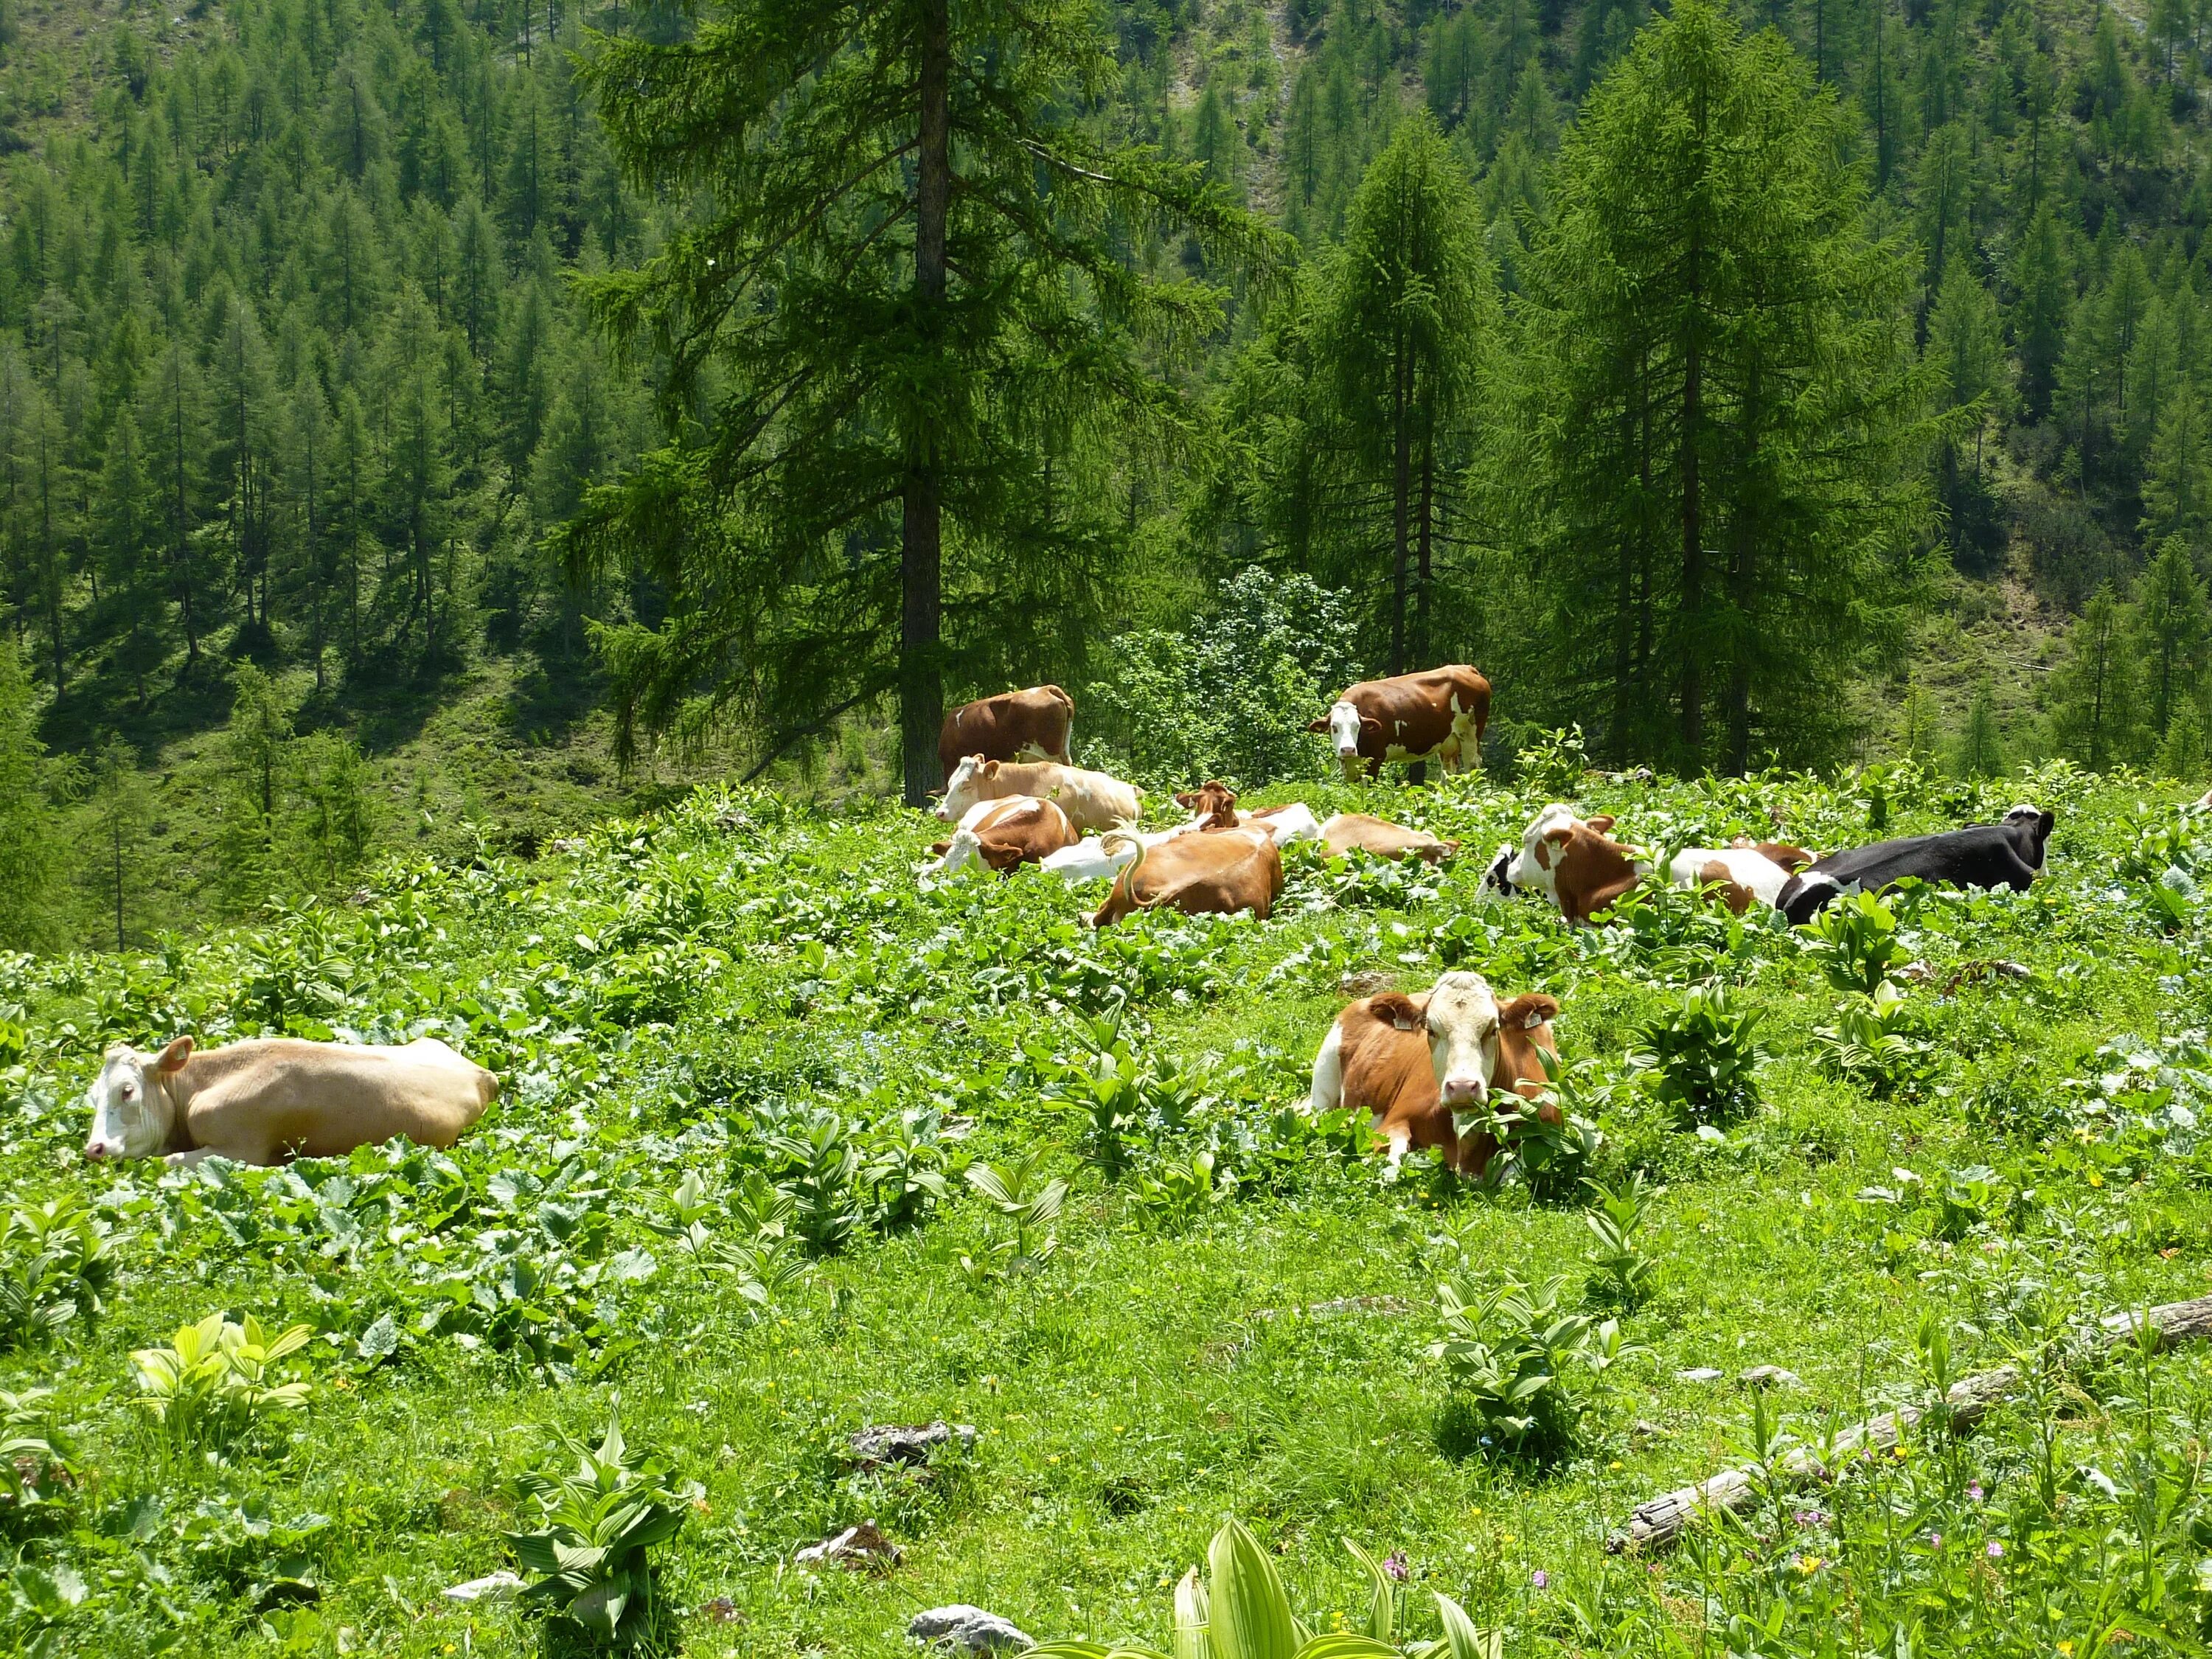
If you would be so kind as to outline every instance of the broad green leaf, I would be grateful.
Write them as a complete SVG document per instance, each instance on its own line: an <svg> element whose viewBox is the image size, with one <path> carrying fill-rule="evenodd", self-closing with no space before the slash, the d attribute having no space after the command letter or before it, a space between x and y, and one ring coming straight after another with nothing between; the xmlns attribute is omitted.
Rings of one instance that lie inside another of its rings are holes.
<svg viewBox="0 0 2212 1659"><path fill-rule="evenodd" d="M1451 1659L1502 1659L1504 1632L1497 1629L1484 1630L1477 1628L1461 1606L1451 1597L1438 1592L1435 1596L1443 1628L1445 1644Z"/></svg>
<svg viewBox="0 0 2212 1659"><path fill-rule="evenodd" d="M1298 1647L1294 1659L1403 1659L1395 1645L1355 1632L1326 1632L1309 1638Z"/></svg>
<svg viewBox="0 0 2212 1659"><path fill-rule="evenodd" d="M1174 1659L1213 1659L1208 1629L1209 1614L1207 1590L1196 1568L1191 1568L1177 1584L1175 1599Z"/></svg>
<svg viewBox="0 0 2212 1659"><path fill-rule="evenodd" d="M1367 1550L1347 1536L1341 1540L1346 1548L1367 1572L1370 1586L1370 1601L1365 1635L1378 1642L1389 1644L1395 1630L1395 1587L1389 1575Z"/></svg>
<svg viewBox="0 0 2212 1659"><path fill-rule="evenodd" d="M1233 1517L1216 1534L1209 1551L1210 1580L1208 1632L1216 1659L1293 1659L1298 1644L1288 1596L1271 1559L1255 1537Z"/></svg>

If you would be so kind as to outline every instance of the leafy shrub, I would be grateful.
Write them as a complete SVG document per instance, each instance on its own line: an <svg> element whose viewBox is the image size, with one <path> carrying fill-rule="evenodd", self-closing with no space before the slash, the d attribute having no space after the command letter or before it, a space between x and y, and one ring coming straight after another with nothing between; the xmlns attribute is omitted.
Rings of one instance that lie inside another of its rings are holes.
<svg viewBox="0 0 2212 1659"><path fill-rule="evenodd" d="M2208 866L2212 860L2199 836L2199 820L2187 810L2177 809L2169 813L2142 818L2132 823L2133 841L2117 860L2118 872L2152 922L2163 932L2176 932L2187 923L2197 902Z"/></svg>
<svg viewBox="0 0 2212 1659"><path fill-rule="evenodd" d="M1444 1366L1452 1390L1439 1437L1448 1452L1484 1451L1541 1462L1553 1462L1576 1448L1585 1406L1568 1385L1571 1369L1603 1370L1625 1352L1617 1321L1595 1322L1589 1316L1562 1309L1565 1279L1555 1278L1533 1287L1513 1279L1487 1295L1473 1296L1461 1282L1447 1279L1438 1291L1443 1334L1429 1350Z"/></svg>
<svg viewBox="0 0 2212 1659"><path fill-rule="evenodd" d="M1612 1187L1593 1179L1585 1182L1596 1201L1583 1218L1597 1245L1596 1252L1590 1259L1595 1270L1588 1291L1592 1300L1630 1312L1649 1297L1659 1263L1643 1251L1639 1240L1650 1218L1651 1200L1639 1170Z"/></svg>
<svg viewBox="0 0 2212 1659"><path fill-rule="evenodd" d="M1271 573L1253 566L1221 582L1215 612L1189 633L1150 630L1116 636L1105 656L1115 666L1113 680L1091 686L1082 700L1087 720L1133 776L1149 782L1195 785L1208 776L1233 777L1249 787L1285 778L1327 776L1334 759L1305 726L1338 690L1356 676L1353 632L1341 593L1322 589L1304 574Z"/></svg>
<svg viewBox="0 0 2212 1659"><path fill-rule="evenodd" d="M1350 1539L1341 1540L1363 1571L1367 1606L1347 1627L1308 1634L1310 1621L1298 1619L1270 1554L1241 1522L1231 1517L1210 1541L1206 1581L1194 1567L1176 1584L1172 1650L1176 1659L1401 1659L1397 1586L1391 1571ZM1479 1631L1457 1601L1439 1591L1434 1597L1445 1634L1442 1642L1413 1644L1402 1650L1436 1659L1499 1659L1502 1632ZM1035 1659L1164 1659L1148 1649L1060 1639L1030 1650Z"/></svg>
<svg viewBox="0 0 2212 1659"><path fill-rule="evenodd" d="M1933 1044L1918 1036L1918 1015L1894 983L1884 979L1869 996L1854 995L1839 1007L1836 1024L1816 1029L1813 1038L1814 1052L1834 1075L1858 1082L1879 1099L1924 1083L1934 1069Z"/></svg>
<svg viewBox="0 0 2212 1659"><path fill-rule="evenodd" d="M1038 1268L1057 1249L1057 1238L1046 1231L1060 1214L1069 1188L1065 1179L1042 1177L1044 1148L1034 1147L1020 1159L1005 1167L979 1161L968 1167L965 1178L1012 1227L1009 1236L994 1243L993 1248L1013 1270Z"/></svg>
<svg viewBox="0 0 2212 1659"><path fill-rule="evenodd" d="M1838 990L1870 996L1906 961L1909 954L1897 936L1898 917L1893 904L1880 894L1862 892L1838 896L1805 926L1808 949L1820 963L1829 984Z"/></svg>
<svg viewBox="0 0 2212 1659"><path fill-rule="evenodd" d="M110 1231L80 1199L70 1194L40 1205L15 1206L0 1229L0 1348L38 1346L72 1322L89 1327L103 1310L103 1296L112 1287L117 1267Z"/></svg>
<svg viewBox="0 0 2212 1659"><path fill-rule="evenodd" d="M612 1418L597 1448L562 1435L556 1446L575 1460L567 1473L554 1463L524 1474L515 1482L518 1496L537 1505L538 1528L505 1535L520 1565L537 1577L520 1595L523 1605L545 1607L604 1644L630 1648L653 1627L655 1613L654 1580L647 1552L676 1535L684 1519L684 1498L669 1487L667 1467L654 1454L626 1444L617 1418Z"/></svg>
<svg viewBox="0 0 2212 1659"><path fill-rule="evenodd" d="M1184 1156L1163 1157L1139 1176L1137 1188L1138 1202L1156 1223L1169 1224L1188 1222L1235 1197L1237 1179L1232 1172L1217 1173L1217 1158L1212 1151L1200 1150Z"/></svg>
<svg viewBox="0 0 2212 1659"><path fill-rule="evenodd" d="M1538 732L1523 738L1514 764L1516 783L1531 793L1570 799L1579 793L1591 766L1582 727L1577 722L1571 727Z"/></svg>
<svg viewBox="0 0 2212 1659"><path fill-rule="evenodd" d="M139 1391L133 1401L176 1443L219 1451L276 1414L304 1409L310 1391L308 1382L287 1376L282 1363L305 1346L313 1334L310 1327L297 1324L272 1337L252 1315L238 1325L217 1312L176 1331L167 1346L134 1351L131 1359Z"/></svg>
<svg viewBox="0 0 2212 1659"><path fill-rule="evenodd" d="M1936 1189L1936 1236L1953 1243L1964 1238L1974 1230L1995 1220L2005 1204L2003 1186L1995 1170L1985 1164L1975 1164L1950 1173Z"/></svg>
<svg viewBox="0 0 2212 1659"><path fill-rule="evenodd" d="M1497 1184L1519 1183L1539 1202L1555 1202L1578 1191L1606 1140L1597 1121L1610 1103L1613 1085L1605 1079L1603 1065L1592 1058L1568 1063L1548 1051L1537 1051L1547 1076L1547 1091L1542 1101L1528 1103L1516 1113L1498 1112L1490 1126L1499 1147L1487 1175ZM1547 1122L1539 1113L1544 1103L1556 1108L1559 1121Z"/></svg>
<svg viewBox="0 0 2212 1659"><path fill-rule="evenodd" d="M0 1390L0 1486L9 1505L18 1510L48 1501L74 1485L76 1450L69 1434L55 1419L52 1390L36 1387L19 1392Z"/></svg>
<svg viewBox="0 0 2212 1659"><path fill-rule="evenodd" d="M1701 984L1685 992L1680 1006L1639 1027L1628 1060L1642 1074L1645 1085L1684 1127L1717 1127L1752 1115L1759 1104L1754 1071L1760 1056L1754 1035L1758 1012L1732 1012L1723 987Z"/></svg>

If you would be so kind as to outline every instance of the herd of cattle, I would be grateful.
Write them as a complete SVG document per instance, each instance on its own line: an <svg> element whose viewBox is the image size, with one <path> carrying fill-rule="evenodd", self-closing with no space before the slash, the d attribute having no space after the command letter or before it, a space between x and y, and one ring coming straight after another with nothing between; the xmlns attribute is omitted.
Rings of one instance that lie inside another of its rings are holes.
<svg viewBox="0 0 2212 1659"><path fill-rule="evenodd" d="M1139 909L1269 915L1285 884L1281 846L1296 841L1440 864L1457 856L1461 843L1364 814L1339 813L1324 822L1299 803L1247 811L1218 781L1173 797L1192 816L1160 832L1138 830L1144 792L1109 775L1072 764L1073 698L1048 684L965 704L945 720L939 754L948 778L937 813L956 827L922 873L931 884L976 866L1004 874L1029 863L1069 880L1112 882L1091 925L1103 928ZM90 1159L162 1157L179 1165L216 1155L259 1165L348 1152L396 1137L448 1148L498 1095L495 1076L433 1038L394 1047L257 1039L204 1052L182 1036L157 1053L112 1048L88 1091ZM1414 1148L1437 1148L1453 1168L1480 1177L1496 1151L1495 1115L1542 1099L1558 1001L1538 993L1499 1000L1479 974L1448 972L1420 998L1392 992L1353 1001L1334 1021L1313 1062L1310 1109L1366 1112L1397 1164ZM1737 915L1766 907L1802 925L1841 892L1883 890L1911 877L1938 885L2027 888L2042 869L2052 814L2021 805L1999 822L1818 855L1797 846L1739 838L1728 847L1683 848L1666 861L1669 884L1716 891ZM1376 777L1383 763L1437 762L1449 773L1476 765L1490 705L1489 683L1472 667L1458 665L1350 686L1309 729L1326 735L1348 780ZM1574 925L1588 924L1654 872L1642 850L1612 838L1614 819L1549 804L1485 872L1486 889L1540 896Z"/></svg>

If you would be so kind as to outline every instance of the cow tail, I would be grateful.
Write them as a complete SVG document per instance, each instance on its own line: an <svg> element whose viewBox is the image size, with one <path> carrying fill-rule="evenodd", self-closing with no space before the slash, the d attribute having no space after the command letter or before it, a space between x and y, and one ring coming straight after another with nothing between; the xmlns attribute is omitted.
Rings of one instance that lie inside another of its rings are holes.
<svg viewBox="0 0 2212 1659"><path fill-rule="evenodd" d="M1115 842L1126 842L1134 847L1135 857L1116 878L1117 883L1124 886L1133 907L1139 910L1150 908L1138 896L1134 880L1149 849L1138 836L1109 830L1101 837L1102 847L1110 851Z"/></svg>

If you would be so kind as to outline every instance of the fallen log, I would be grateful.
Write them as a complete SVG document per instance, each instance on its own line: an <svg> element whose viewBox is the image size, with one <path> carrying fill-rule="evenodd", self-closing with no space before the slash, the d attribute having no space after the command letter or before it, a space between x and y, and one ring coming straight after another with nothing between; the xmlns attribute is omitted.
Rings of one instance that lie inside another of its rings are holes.
<svg viewBox="0 0 2212 1659"><path fill-rule="evenodd" d="M1760 1475L1756 1468L1739 1468L1723 1470L1703 1482L1662 1494L1635 1507L1625 1526L1608 1537L1606 1547L1613 1553L1662 1550L1672 1546L1697 1517L1717 1510L1739 1511L1757 1501ZM2117 1348L2134 1342L2145 1319L2157 1333L2160 1345L2212 1335L2212 1297L2110 1316L2101 1322L2107 1346ZM1964 1378L1947 1390L1944 1404L1954 1431L1967 1430L2022 1382L2019 1367L2008 1365ZM1836 1437L1830 1448L1838 1462L1890 1449L1927 1414L1924 1407L1907 1405L1846 1430ZM1835 1473L1813 1451L1800 1447L1780 1460L1781 1473L1789 1477L1819 1481L1832 1480Z"/></svg>

